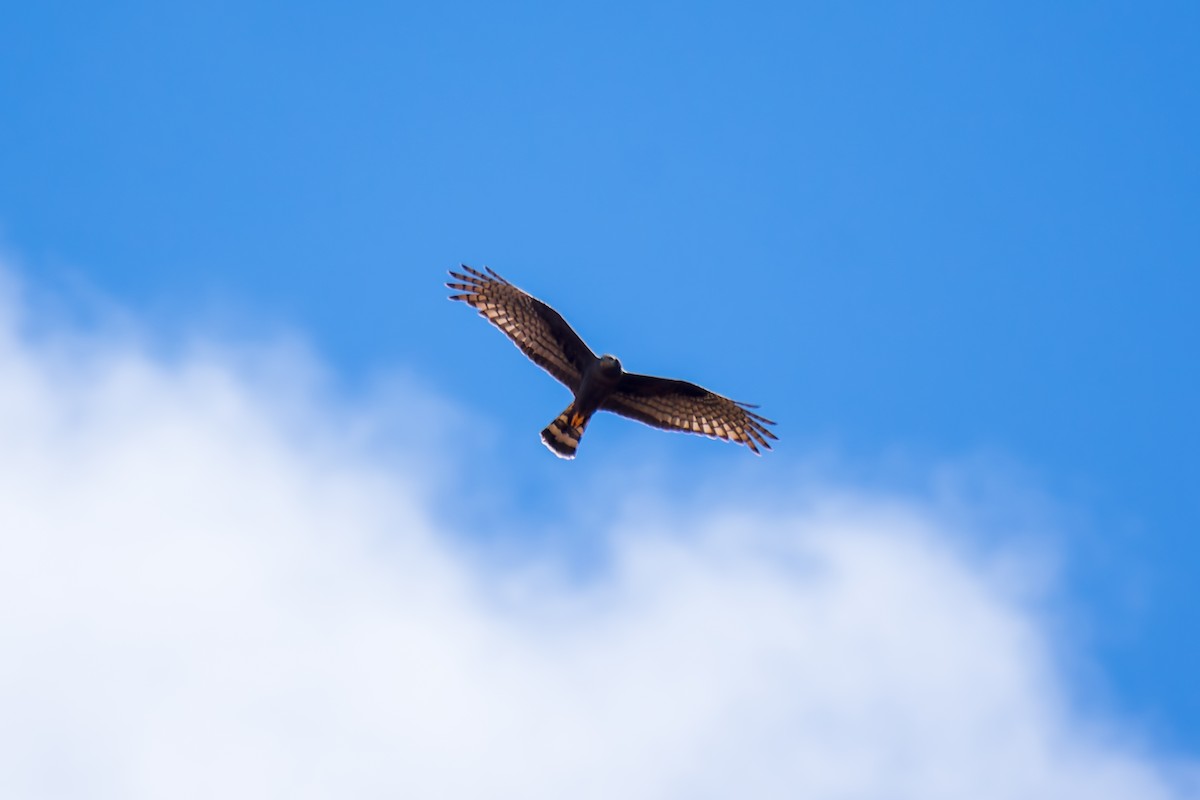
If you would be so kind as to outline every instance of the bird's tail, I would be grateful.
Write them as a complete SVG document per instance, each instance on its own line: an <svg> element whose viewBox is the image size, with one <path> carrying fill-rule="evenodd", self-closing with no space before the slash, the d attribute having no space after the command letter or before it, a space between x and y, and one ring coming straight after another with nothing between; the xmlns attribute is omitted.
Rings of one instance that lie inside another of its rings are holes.
<svg viewBox="0 0 1200 800"><path fill-rule="evenodd" d="M574 458L581 438L591 416L577 413L573 402L553 421L542 431L541 436L544 444L560 458L570 459Z"/></svg>

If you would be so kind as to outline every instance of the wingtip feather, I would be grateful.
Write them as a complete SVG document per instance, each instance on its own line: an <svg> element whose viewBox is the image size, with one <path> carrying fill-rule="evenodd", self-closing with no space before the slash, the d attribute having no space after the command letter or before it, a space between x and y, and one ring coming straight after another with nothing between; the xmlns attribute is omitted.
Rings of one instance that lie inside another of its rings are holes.
<svg viewBox="0 0 1200 800"><path fill-rule="evenodd" d="M474 278L468 280L473 280L477 279L485 282L489 280L489 276L467 265L461 265L462 269L474 277Z"/></svg>
<svg viewBox="0 0 1200 800"><path fill-rule="evenodd" d="M489 267L485 267L485 269L490 276L496 281L505 285L511 286L512 284L493 269Z"/></svg>

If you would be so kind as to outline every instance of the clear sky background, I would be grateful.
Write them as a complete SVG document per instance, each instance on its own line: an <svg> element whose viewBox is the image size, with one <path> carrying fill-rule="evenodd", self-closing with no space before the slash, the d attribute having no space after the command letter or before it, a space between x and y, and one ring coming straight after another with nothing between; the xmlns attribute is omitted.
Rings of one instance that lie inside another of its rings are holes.
<svg viewBox="0 0 1200 800"><path fill-rule="evenodd" d="M711 496L759 510L803 492L804 476L929 500L948 492L988 510L987 541L1042 547L1056 562L1051 637L1071 642L1063 671L1072 702L1120 720L1157 751L1180 757L1200 751L1200 591L1200 447L1197 302L1200 297L1200 8L1193 3L553 4L360 4L331 11L325 4L25 4L8 10L0 30L0 235L9 271L23 286L25 327L99 331L112 325L113 308L139 321L164 359L197 335L224 341L298 340L313 351L335 409L401 381L459 420L447 428L414 412L388 429L409 456L424 454L447 476L431 512L470 537L515 539L534 551L553 538L585 574L604 562L596 540L624 493L640 488L665 505ZM761 406L779 425L780 447L764 458L696 437L670 436L615 418L597 418L572 464L549 457L536 435L570 398L482 321L444 300L443 273L461 262L487 266L557 307L595 350L616 353L629 370L677 376ZM446 430L445 440L406 439L412 428Z"/></svg>

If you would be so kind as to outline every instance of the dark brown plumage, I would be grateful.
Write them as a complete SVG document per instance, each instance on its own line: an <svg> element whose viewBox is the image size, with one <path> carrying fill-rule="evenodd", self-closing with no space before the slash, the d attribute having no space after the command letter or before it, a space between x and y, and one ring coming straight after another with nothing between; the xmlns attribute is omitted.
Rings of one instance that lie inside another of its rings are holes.
<svg viewBox="0 0 1200 800"><path fill-rule="evenodd" d="M759 448L772 449L769 441L778 438L766 427L776 423L750 410L757 406L734 401L688 382L623 372L619 361L611 356L597 357L554 309L514 286L488 267L484 273L463 265L463 273L449 272L457 281L446 285L459 292L450 298L468 303L493 324L502 330L528 357L569 388L575 396L573 403L541 433L544 443L560 457L572 458L589 419L596 410L607 410L659 428L697 433L746 445L758 455Z"/></svg>

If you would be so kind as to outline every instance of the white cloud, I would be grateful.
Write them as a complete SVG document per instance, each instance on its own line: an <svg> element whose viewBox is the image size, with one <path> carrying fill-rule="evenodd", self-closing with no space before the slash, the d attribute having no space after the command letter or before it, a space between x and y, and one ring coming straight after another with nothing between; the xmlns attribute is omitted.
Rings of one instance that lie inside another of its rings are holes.
<svg viewBox="0 0 1200 800"><path fill-rule="evenodd" d="M531 554L518 566L497 567L434 519L427 475L400 459L375 455L340 430L370 430L372 411L324 402L291 350L245 352L207 345L172 358L151 357L134 337L20 336L15 302L0 312L0 796L24 797L473 797L1142 798L1180 797L1170 766L1071 708L1043 623L1010 586L1011 562L966 556L953 543L967 537L934 509L854 491L825 492L766 511L733 512L717 503L688 511L661 504L605 531L612 562L584 581L570 579L552 555Z"/></svg>

